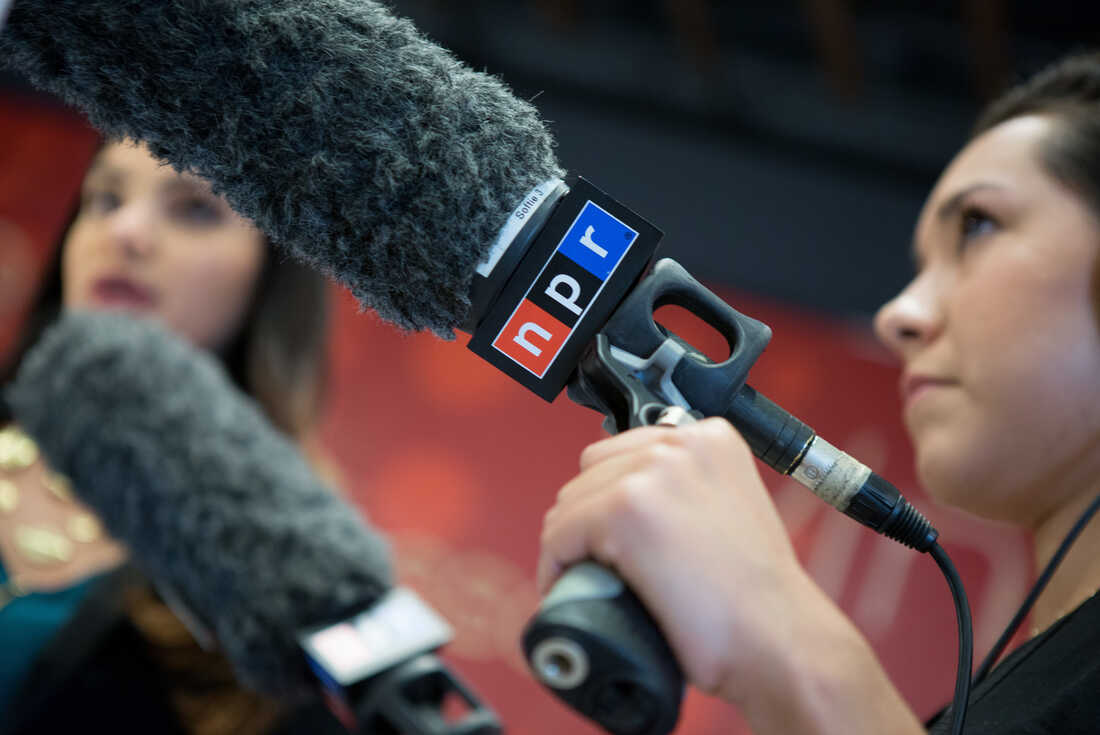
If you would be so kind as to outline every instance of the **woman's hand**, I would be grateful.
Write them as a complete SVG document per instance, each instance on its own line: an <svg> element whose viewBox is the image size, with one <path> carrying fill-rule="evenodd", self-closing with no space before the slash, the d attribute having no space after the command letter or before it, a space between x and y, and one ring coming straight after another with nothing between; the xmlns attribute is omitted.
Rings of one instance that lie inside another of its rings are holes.
<svg viewBox="0 0 1100 735"><path fill-rule="evenodd" d="M735 682L735 673L763 653L760 626L774 628L788 603L785 598L804 578L786 533L755 466L750 449L725 419L711 419L679 428L649 427L629 431L589 446L581 455L581 473L561 489L556 505L546 514L538 582L544 595L564 568L589 557L615 569L627 580L661 624L690 680L704 691L720 694Z"/></svg>
<svg viewBox="0 0 1100 735"><path fill-rule="evenodd" d="M710 419L678 428L648 427L632 430L589 446L581 456L581 474L565 485L545 518L538 578L543 595L566 568L589 557L619 572L657 620L691 683L742 707L759 731L817 732L835 706L865 707L863 697L877 693L890 700L885 711L856 725L890 723L890 732L920 732L919 725L897 696L862 637L802 569L746 443L724 419ZM845 732L875 732L855 725ZM829 724L846 725L840 716Z"/></svg>

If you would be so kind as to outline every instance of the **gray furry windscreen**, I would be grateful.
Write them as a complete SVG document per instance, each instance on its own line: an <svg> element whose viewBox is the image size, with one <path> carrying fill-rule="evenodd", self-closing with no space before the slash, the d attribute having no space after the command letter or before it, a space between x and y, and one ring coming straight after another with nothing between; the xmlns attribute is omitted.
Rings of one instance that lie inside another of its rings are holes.
<svg viewBox="0 0 1100 735"><path fill-rule="evenodd" d="M134 562L156 582L168 585L214 633L242 682L268 695L308 695L316 687L304 664L296 638L303 628L343 619L370 606L389 588L391 575L386 543L366 526L359 513L318 481L296 446L273 428L256 405L236 388L216 361L160 327L114 314L72 313L50 328L25 358L6 396L20 425L38 441L52 467L71 476L76 494L96 511L111 535L127 544Z"/></svg>
<svg viewBox="0 0 1100 735"><path fill-rule="evenodd" d="M17 0L0 35L0 62L21 71L36 85L58 95L87 114L91 122L107 135L145 140L157 157L208 179L238 212L256 222L275 242L349 287L360 303L399 326L450 337L469 309L468 291L474 272L512 210L536 184L563 173L554 158L552 140L534 107L516 98L499 80L466 67L377 2L357 0Z"/></svg>

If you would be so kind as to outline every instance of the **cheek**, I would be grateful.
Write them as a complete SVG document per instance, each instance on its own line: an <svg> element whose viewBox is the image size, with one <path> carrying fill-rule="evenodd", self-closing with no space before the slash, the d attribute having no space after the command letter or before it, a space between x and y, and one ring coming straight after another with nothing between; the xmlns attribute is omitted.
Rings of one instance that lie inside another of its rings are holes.
<svg viewBox="0 0 1100 735"><path fill-rule="evenodd" d="M94 233L86 226L76 223L68 232L61 246L61 263L62 297L64 305L71 307L85 306L90 298L91 281L95 275L97 263L102 265L102 256L96 251Z"/></svg>
<svg viewBox="0 0 1100 735"><path fill-rule="evenodd" d="M1011 395L1026 391L1044 393L1056 388L1060 379L1074 381L1080 371L1089 372L1095 367L1099 343L1094 309L1092 259L1082 257L1092 249L1068 247L1054 257L1038 258L1034 250L1006 242L1002 254L990 253L972 278L961 283L949 314L949 328L963 378L977 395L991 401L1007 401Z"/></svg>
<svg viewBox="0 0 1100 735"><path fill-rule="evenodd" d="M952 410L921 435L916 435L918 471L925 486L940 499L987 517L1025 523L1044 512L1050 498L1039 491L1060 467L1064 467L1095 441L1100 425L1100 349L1089 286L1068 279L1052 284L1020 283L1018 288L1005 289L1012 299L990 293L961 304L969 318L957 320L949 337L963 388Z"/></svg>
<svg viewBox="0 0 1100 735"><path fill-rule="evenodd" d="M202 347L216 351L229 342L239 329L254 293L263 264L263 246L257 237L257 242L224 244L220 245L216 242L204 243L200 252L191 252L168 269L171 279L162 315L168 325Z"/></svg>

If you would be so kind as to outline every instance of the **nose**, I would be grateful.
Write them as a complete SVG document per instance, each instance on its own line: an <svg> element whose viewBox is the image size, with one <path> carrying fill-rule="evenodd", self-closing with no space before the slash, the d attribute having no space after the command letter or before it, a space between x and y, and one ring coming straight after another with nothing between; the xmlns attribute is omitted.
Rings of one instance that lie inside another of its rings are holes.
<svg viewBox="0 0 1100 735"><path fill-rule="evenodd" d="M125 257L139 259L146 258L153 254L156 248L157 235L156 230L156 218L147 203L139 199L126 202L112 212L109 233L111 246L119 250Z"/></svg>
<svg viewBox="0 0 1100 735"><path fill-rule="evenodd" d="M874 329L878 338L896 355L903 361L936 339L944 328L944 312L942 304L943 287L942 279L927 269L909 283L899 294L880 308L874 319Z"/></svg>

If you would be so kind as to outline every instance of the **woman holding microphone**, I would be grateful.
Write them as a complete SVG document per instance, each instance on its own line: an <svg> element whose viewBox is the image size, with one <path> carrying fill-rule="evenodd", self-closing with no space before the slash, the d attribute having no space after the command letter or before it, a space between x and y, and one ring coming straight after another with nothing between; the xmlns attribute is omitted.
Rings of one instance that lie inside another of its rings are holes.
<svg viewBox="0 0 1100 735"><path fill-rule="evenodd" d="M933 498L981 516L1022 526L1032 535L1037 568L1044 567L1100 489L1100 94L1100 55L1067 58L999 98L983 114L968 145L951 162L929 196L914 230L915 279L877 313L875 332L900 361L904 420L915 449L918 476ZM590 557L619 571L655 615L692 684L741 708L755 733L920 733L924 728L886 676L866 640L801 567L744 441L724 419L709 419L688 427L638 429L595 443L582 453L580 474L565 486L545 519L539 577L543 593L569 565ZM1076 541L1033 610L1033 638L1005 660L971 692L966 733L1079 733L1100 731L1100 523L1092 523ZM947 732L949 716L932 725L932 732Z"/></svg>

